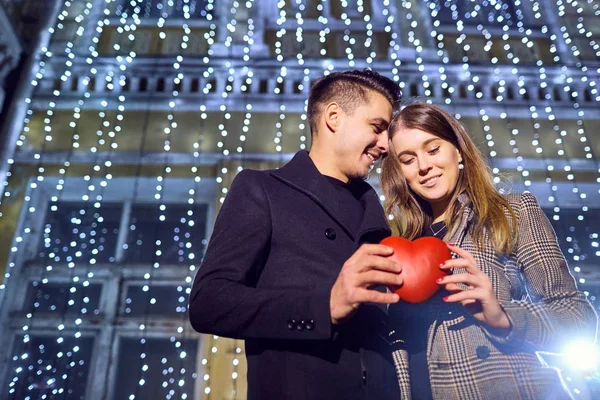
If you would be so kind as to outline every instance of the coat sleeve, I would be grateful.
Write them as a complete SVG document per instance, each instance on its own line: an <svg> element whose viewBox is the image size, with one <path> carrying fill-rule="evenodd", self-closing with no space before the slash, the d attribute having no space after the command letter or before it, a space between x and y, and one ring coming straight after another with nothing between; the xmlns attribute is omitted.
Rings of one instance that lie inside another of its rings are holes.
<svg viewBox="0 0 600 400"><path fill-rule="evenodd" d="M517 260L527 288L529 299L525 301L500 302L512 325L511 330L507 336L492 335L492 339L498 342L517 346L533 351L559 352L563 350L565 339L579 338L594 341L597 327L597 317L585 294L577 290L575 281L569 270L567 263L560 249L554 230L532 193L523 193L516 210L518 225Z"/></svg>
<svg viewBox="0 0 600 400"><path fill-rule="evenodd" d="M265 289L257 287L260 274L269 255L272 231L269 201L261 182L263 176L257 171L243 170L234 180L217 218L203 261L194 281L190 297L189 316L191 324L196 331L241 339L329 339L332 335L332 326L330 314L330 292L321 288L303 290L293 289Z"/></svg>

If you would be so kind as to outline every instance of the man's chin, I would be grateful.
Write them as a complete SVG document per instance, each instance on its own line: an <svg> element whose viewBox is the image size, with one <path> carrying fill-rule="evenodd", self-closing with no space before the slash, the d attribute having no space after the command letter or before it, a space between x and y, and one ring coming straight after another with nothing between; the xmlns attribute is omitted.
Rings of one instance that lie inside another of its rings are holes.
<svg viewBox="0 0 600 400"><path fill-rule="evenodd" d="M359 180L363 180L365 181L369 179L370 178L370 174L372 170L373 169L369 169L368 171L362 172L351 179Z"/></svg>

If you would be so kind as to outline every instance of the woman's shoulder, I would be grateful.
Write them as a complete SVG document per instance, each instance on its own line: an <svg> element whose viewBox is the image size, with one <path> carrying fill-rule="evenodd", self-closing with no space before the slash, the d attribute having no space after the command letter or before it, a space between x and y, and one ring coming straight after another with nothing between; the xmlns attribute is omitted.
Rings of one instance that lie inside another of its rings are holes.
<svg viewBox="0 0 600 400"><path fill-rule="evenodd" d="M512 205L518 205L522 203L533 203L537 204L538 203L537 199L533 193L529 192L511 192L507 193L500 194Z"/></svg>
<svg viewBox="0 0 600 400"><path fill-rule="evenodd" d="M514 213L518 215L523 210L527 211L541 208L537 199L535 195L530 192L511 192L502 194L502 196L508 203L512 209Z"/></svg>

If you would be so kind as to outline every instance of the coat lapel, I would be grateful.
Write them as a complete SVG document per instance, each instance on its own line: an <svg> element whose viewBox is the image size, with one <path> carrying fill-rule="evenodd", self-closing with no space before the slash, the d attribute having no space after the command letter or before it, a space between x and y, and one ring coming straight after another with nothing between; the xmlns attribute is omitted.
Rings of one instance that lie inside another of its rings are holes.
<svg viewBox="0 0 600 400"><path fill-rule="evenodd" d="M350 230L350 217L339 213L341 206L337 192L328 180L319 172L306 151L299 151L291 161L281 168L271 172L272 176L308 196L320 206L343 228L346 233L357 242L363 235L372 234L376 231L382 231L389 233L382 208L375 191L366 182L358 181L352 184L360 185L363 193L360 200L365 210L358 235Z"/></svg>
<svg viewBox="0 0 600 400"><path fill-rule="evenodd" d="M358 243L368 242L377 243L381 241L384 238L391 235L391 231L387 223L386 217L376 192L368 183L362 181L359 183L368 187L368 188L360 199L364 209L363 218L356 238Z"/></svg>
<svg viewBox="0 0 600 400"><path fill-rule="evenodd" d="M450 305L444 302L440 299L436 299L430 309L430 318L435 321L428 331L428 336L427 349L428 359L431 358L434 350L433 343L437 329L444 319L448 317L448 309L451 308L455 311L454 316L460 315L463 310L462 306L458 303ZM457 199L463 207L459 226L447 243L453 243L456 247L461 247L466 234L469 228L470 223L474 217L474 213L471 205L471 201L466 193L461 193ZM461 268L457 268L452 270L452 274L457 274L467 272ZM454 253L451 257L455 258L457 257Z"/></svg>

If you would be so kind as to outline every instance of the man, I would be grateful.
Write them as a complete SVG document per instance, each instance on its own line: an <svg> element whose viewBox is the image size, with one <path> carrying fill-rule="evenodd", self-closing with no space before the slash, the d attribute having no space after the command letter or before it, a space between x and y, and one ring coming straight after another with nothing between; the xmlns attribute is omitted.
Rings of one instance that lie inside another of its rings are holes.
<svg viewBox="0 0 600 400"><path fill-rule="evenodd" d="M377 243L390 234L383 211L375 191L364 181L375 161L386 155L388 148L388 125L400 99L400 90L394 82L370 70L333 73L318 80L311 88L308 105L308 116L313 141L310 153L301 151L282 169L267 171L243 170L235 179L215 223L214 231L192 289L189 310L192 326L200 332L245 339L248 365L248 400L278 399L399 399L397 380L391 360L386 324L386 305L397 302L397 295L376 290L373 286L402 285L401 267L387 258L394 251Z"/></svg>

